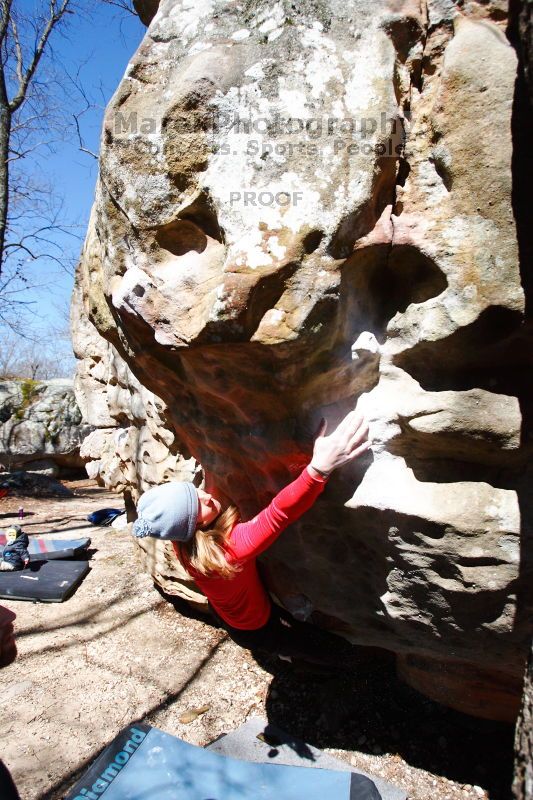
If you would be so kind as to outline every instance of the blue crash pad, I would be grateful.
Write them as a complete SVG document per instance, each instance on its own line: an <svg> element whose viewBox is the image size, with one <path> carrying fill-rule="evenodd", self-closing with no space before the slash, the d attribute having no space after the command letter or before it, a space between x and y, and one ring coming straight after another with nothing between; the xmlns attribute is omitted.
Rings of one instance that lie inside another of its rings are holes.
<svg viewBox="0 0 533 800"><path fill-rule="evenodd" d="M106 800L303 800L381 800L381 796L372 781L364 776L349 772L340 772L324 769L247 762L224 756L189 744L171 735L140 722L125 729L98 758L84 776L63 800L85 800L93 795Z"/></svg>

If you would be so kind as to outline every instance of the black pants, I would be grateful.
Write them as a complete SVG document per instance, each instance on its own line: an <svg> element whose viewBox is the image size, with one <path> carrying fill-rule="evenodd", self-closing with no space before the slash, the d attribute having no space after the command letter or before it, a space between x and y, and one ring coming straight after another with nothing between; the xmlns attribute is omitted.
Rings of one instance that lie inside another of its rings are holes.
<svg viewBox="0 0 533 800"><path fill-rule="evenodd" d="M211 612L221 627L227 631L232 640L242 647L252 650L257 649L273 654L298 658L310 663L330 666L334 665L339 666L339 653L332 652L331 641L339 644L343 650L347 643L332 634L320 631L307 623L301 622L295 619L283 609L272 603L270 618L264 626L253 630L241 630L228 625L216 612L213 607L209 604Z"/></svg>

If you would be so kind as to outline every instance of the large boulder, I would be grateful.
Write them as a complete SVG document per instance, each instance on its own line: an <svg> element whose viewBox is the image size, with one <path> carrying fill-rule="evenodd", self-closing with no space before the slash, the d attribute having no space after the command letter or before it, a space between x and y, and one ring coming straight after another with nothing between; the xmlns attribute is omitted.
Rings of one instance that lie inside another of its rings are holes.
<svg viewBox="0 0 533 800"><path fill-rule="evenodd" d="M9 470L23 469L55 476L83 470L84 461L80 456L80 445L92 428L84 421L74 395L72 380L60 379L37 381L27 379L0 382L0 465Z"/></svg>
<svg viewBox="0 0 533 800"><path fill-rule="evenodd" d="M318 503L262 556L265 578L273 594L296 614L338 631L352 641L396 651L401 676L440 701L478 715L511 720L516 715L532 611L531 511L526 464L531 450L529 376L532 337L525 323L518 236L513 211L513 178L521 168L511 135L517 57L505 34L505 2L456 4L435 0L424 4L398 0L302 2L192 4L162 0L106 111L95 200L77 277L75 320L90 328L91 346L78 345L80 406L98 411L99 427L85 450L101 479L136 496L150 485L173 476L187 478L236 503L246 519L254 514L308 462L321 416L331 428L359 399L371 422L372 453L334 474Z"/></svg>

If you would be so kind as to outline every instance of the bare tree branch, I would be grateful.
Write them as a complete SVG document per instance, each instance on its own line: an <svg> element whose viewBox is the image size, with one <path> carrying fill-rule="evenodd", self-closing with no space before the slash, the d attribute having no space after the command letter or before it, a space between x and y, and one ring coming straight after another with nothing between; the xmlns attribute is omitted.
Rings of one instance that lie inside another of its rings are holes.
<svg viewBox="0 0 533 800"><path fill-rule="evenodd" d="M19 66L21 77L16 95L12 98L9 104L10 111L13 112L19 108L26 96L28 86L36 70L50 35L54 27L61 19L65 13L69 13L68 7L71 0L62 0L60 6L56 10L56 0L50 0L50 15L33 53L33 56L27 69L24 71L22 63L17 59L17 74L19 74ZM12 17L11 24L18 55L20 49L20 44L14 23L14 19Z"/></svg>
<svg viewBox="0 0 533 800"><path fill-rule="evenodd" d="M20 152L14 149L10 148L9 152L13 153L15 156L7 158L7 162L11 162L26 157L30 153L39 148L43 146L44 142L37 142L36 144L24 151Z"/></svg>
<svg viewBox="0 0 533 800"><path fill-rule="evenodd" d="M18 30L15 19L14 17L10 17L10 21L12 27L16 53L16 68L17 76L19 80L19 85L22 85L24 79L23 70L23 55L18 33Z"/></svg>
<svg viewBox="0 0 533 800"><path fill-rule="evenodd" d="M114 6L133 15L133 16L137 16L136 11L132 7L128 0L102 0L108 5Z"/></svg>
<svg viewBox="0 0 533 800"><path fill-rule="evenodd" d="M79 144L79 149L87 154L91 156L98 161L98 154L85 147L83 143L79 122L79 115L73 114L74 119L77 133Z"/></svg>

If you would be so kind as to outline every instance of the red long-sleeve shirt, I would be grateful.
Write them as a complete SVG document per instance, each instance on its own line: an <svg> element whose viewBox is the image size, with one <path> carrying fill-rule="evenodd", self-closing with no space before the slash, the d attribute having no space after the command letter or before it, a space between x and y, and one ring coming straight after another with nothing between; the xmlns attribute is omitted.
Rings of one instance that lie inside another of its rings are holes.
<svg viewBox="0 0 533 800"><path fill-rule="evenodd" d="M229 535L227 545L227 558L229 563L239 564L242 568L230 579L216 575L208 576L199 573L186 563L185 567L221 618L233 627L245 630L254 630L266 624L270 615L271 601L258 575L256 557L271 545L283 530L311 507L324 488L327 479L314 477L306 466L298 477L282 489L272 500L268 506L249 521L237 523ZM180 559L179 543L174 543L175 552Z"/></svg>

